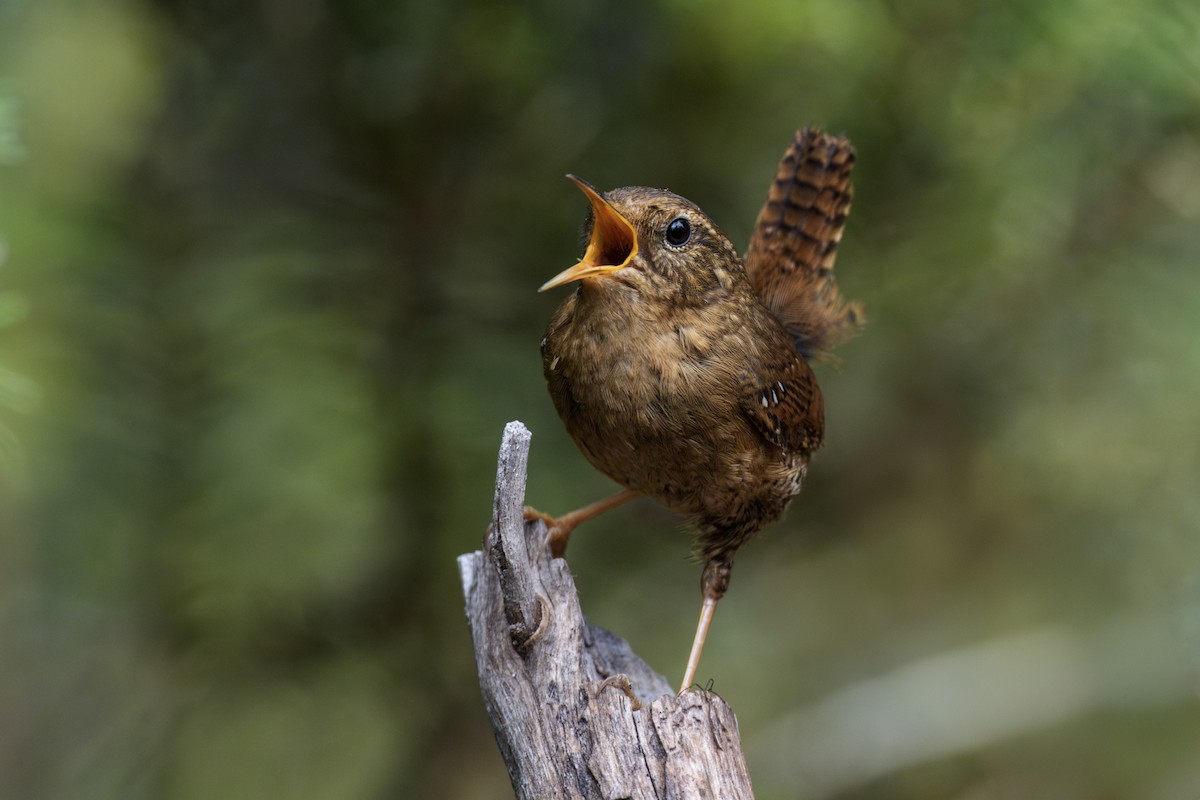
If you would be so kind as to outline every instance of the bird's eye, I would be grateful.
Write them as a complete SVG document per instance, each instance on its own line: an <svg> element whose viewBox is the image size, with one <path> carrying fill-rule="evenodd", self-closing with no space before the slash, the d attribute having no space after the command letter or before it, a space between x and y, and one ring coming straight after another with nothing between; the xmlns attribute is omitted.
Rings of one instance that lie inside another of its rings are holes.
<svg viewBox="0 0 1200 800"><path fill-rule="evenodd" d="M689 221L683 217L677 217L670 222L666 228L665 238L667 243L674 246L681 246L689 240L691 233L691 227Z"/></svg>

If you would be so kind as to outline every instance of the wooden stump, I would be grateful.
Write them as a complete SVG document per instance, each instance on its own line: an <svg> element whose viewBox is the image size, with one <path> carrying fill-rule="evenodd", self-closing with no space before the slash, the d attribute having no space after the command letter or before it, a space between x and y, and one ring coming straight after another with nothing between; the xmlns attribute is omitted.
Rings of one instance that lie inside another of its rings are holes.
<svg viewBox="0 0 1200 800"><path fill-rule="evenodd" d="M691 691L676 697L667 681L636 656L623 639L585 622L572 576L564 559L552 559L545 544L547 533L544 523L525 523L523 511L530 433L519 421L507 424L500 451L492 528L484 550L462 555L458 560L484 701L517 797L522 800L556 798L753 798L734 715L723 699L709 692Z"/></svg>

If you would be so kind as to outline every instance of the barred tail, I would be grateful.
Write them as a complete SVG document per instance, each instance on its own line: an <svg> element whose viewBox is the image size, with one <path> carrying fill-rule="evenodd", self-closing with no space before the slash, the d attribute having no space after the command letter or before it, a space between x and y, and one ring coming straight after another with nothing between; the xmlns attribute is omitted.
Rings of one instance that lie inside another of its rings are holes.
<svg viewBox="0 0 1200 800"><path fill-rule="evenodd" d="M846 303L839 292L833 272L838 243L842 235L852 200L851 174L856 154L847 138L831 136L811 126L799 131L783 156L767 200L758 217L746 258L747 273L764 304L784 323L804 357L824 354L854 333L865 320L860 303Z"/></svg>

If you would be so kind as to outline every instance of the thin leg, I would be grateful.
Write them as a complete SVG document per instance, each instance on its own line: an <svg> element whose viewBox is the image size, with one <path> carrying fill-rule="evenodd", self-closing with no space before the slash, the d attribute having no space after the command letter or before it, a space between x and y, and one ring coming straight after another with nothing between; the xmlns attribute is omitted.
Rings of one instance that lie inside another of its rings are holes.
<svg viewBox="0 0 1200 800"><path fill-rule="evenodd" d="M564 554L571 533L576 526L636 497L638 493L631 490L626 490L556 518L550 516L530 507L525 507L525 520L530 521L540 519L547 524L549 531L549 544L552 557L561 558Z"/></svg>
<svg viewBox="0 0 1200 800"><path fill-rule="evenodd" d="M723 597L728 588L733 562L724 558L710 558L706 564L701 581L703 600L700 616L681 687L680 694L686 691L694 682L700 658L718 601Z"/></svg>
<svg viewBox="0 0 1200 800"><path fill-rule="evenodd" d="M679 693L681 694L689 688L694 682L700 658L712 620L715 609L719 598L705 596L703 602L700 617Z"/></svg>

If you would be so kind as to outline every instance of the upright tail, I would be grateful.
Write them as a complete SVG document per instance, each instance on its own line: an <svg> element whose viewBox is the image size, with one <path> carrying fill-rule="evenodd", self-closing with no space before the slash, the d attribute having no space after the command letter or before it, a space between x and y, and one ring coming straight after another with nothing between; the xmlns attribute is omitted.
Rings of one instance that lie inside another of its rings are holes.
<svg viewBox="0 0 1200 800"><path fill-rule="evenodd" d="M831 136L811 126L798 132L784 155L765 204L758 217L745 260L748 275L764 304L781 320L792 335L799 351L807 358L824 354L854 333L865 320L860 303L847 303L839 292L833 272L837 246L843 232L852 199L851 175L856 153L847 138Z"/></svg>

